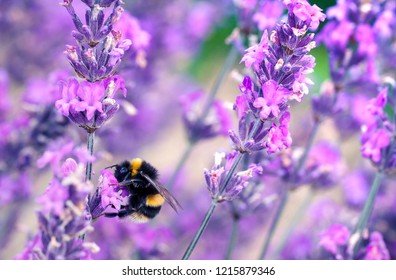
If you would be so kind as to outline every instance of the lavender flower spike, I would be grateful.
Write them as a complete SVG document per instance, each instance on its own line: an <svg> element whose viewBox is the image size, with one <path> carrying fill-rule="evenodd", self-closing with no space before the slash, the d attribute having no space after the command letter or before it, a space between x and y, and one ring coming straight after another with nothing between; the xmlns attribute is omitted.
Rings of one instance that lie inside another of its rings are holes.
<svg viewBox="0 0 396 280"><path fill-rule="evenodd" d="M387 103L394 104L393 96L388 101L388 88L383 88L379 93L377 97L371 100L367 106L368 115L365 122L362 126L362 136L361 140L362 144L361 151L363 157L370 159L375 166L381 171L391 172L395 167L394 155L395 153L395 147L394 142L396 131L394 122L385 111L385 107Z"/></svg>
<svg viewBox="0 0 396 280"><path fill-rule="evenodd" d="M252 67L256 76L254 80L247 75L240 87L242 95L238 95L234 108L238 112L239 122L239 136L232 130L229 134L237 149L242 152L251 152L264 149L270 154L289 147L291 143L291 139L288 129L288 125L290 117L288 104L290 100L301 101L304 95L308 94L308 86L313 82L305 76L312 72L315 65L315 58L307 53L315 46L312 33L307 33L307 29L316 29L319 22L324 20L324 16L318 6L310 6L308 2L303 0L296 0L292 1L284 1L289 11L287 21L277 25L270 35L265 30L259 43L247 49L241 61L248 68Z"/></svg>
<svg viewBox="0 0 396 280"><path fill-rule="evenodd" d="M315 46L312 34L306 34L309 28L316 29L319 22L324 20L324 16L318 6L311 6L306 0L285 0L288 10L287 22L280 23L270 35L265 31L259 43L247 49L241 62L245 62L247 68L252 67L256 76L254 80L250 77L245 77L240 88L242 94L237 97L234 109L238 112L239 124L239 134L232 130L228 131L230 138L235 145L235 157L232 161L231 167L227 168L217 159L211 171L205 169L205 176L208 188L212 195L212 203L206 214L200 227L184 254L183 259L188 259L205 229L219 201L234 199L246 185L247 177L251 176L250 172L236 173L236 168L245 154L263 150L268 154L276 152L291 145L291 138L288 128L290 117L288 101L293 99L301 102L303 95L308 93L306 85L312 83L304 75L311 72L315 64L314 57L306 54Z"/></svg>
<svg viewBox="0 0 396 280"><path fill-rule="evenodd" d="M245 188L247 187L249 179L251 179L258 172L256 172L259 168L255 166L250 166L248 170L241 171L233 175L231 179L223 193L220 193L220 188L224 183L225 178L230 166L235 158L236 155L235 152L227 155L224 153L215 153L215 163L211 170L205 169L204 171L206 183L209 190L213 198L217 199L218 202L229 201L233 200L238 197L239 193Z"/></svg>
<svg viewBox="0 0 396 280"><path fill-rule="evenodd" d="M99 187L95 191L93 195L90 199L88 203L89 212L90 212L93 220L95 220L101 216L105 215L107 213L116 213L122 206L126 206L128 203L128 198L130 194L125 186L120 186L117 180L111 171L107 169L101 171L101 175L99 179Z"/></svg>
<svg viewBox="0 0 396 280"><path fill-rule="evenodd" d="M223 135L227 136L229 130L231 126L231 120L230 111L226 107L224 103L218 100L214 100L211 108L208 113L208 116L201 120L199 113L203 104L204 95L201 91L197 91L190 94L182 96L180 100L183 112L183 121L188 134L189 139L193 142L198 140L211 138L219 135Z"/></svg>
<svg viewBox="0 0 396 280"><path fill-rule="evenodd" d="M62 165L62 174L57 174L52 181L45 192L38 200L42 207L38 214L40 229L39 233L28 243L26 249L16 258L23 259L47 259L51 260L60 259L89 259L92 253L98 252L99 248L96 244L87 242L80 239L79 236L93 230L86 216L85 207L85 202L86 196L90 193L92 185L88 182L84 182L83 175L83 165L79 165L73 159L69 159Z"/></svg>
<svg viewBox="0 0 396 280"><path fill-rule="evenodd" d="M60 91L63 98L55 102L56 108L65 116L69 118L73 122L91 133L100 127L118 111L120 106L114 96L115 92L120 89L125 97L126 91L123 78L116 76L105 79L105 80L92 83L85 81L79 83L76 79L72 78L66 81L62 81L60 84Z"/></svg>
<svg viewBox="0 0 396 280"><path fill-rule="evenodd" d="M72 17L75 26L77 30L72 33L77 42L78 47L72 46L67 46L66 53L69 61L77 74L81 77L91 82L98 81L109 77L113 75L115 70L121 61L121 59L132 43L129 39L121 39L121 34L113 29L113 25L118 21L123 11L121 4L124 3L120 0L110 1L96 1L95 5L92 0L83 2L90 8L86 11L85 20L85 25L74 11L71 0L64 0L63 4ZM103 10L113 4L113 8L111 13L105 20L105 14Z"/></svg>

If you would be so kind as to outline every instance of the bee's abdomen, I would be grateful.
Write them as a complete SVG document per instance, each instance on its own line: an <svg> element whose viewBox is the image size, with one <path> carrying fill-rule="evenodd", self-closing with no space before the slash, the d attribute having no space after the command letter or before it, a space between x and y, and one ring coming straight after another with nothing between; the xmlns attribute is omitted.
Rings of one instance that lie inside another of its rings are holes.
<svg viewBox="0 0 396 280"><path fill-rule="evenodd" d="M150 207L161 207L165 201L165 199L159 194L152 194L147 196L145 204Z"/></svg>
<svg viewBox="0 0 396 280"><path fill-rule="evenodd" d="M144 206L139 209L139 212L150 219L152 219L160 212L161 208L161 206L156 207Z"/></svg>

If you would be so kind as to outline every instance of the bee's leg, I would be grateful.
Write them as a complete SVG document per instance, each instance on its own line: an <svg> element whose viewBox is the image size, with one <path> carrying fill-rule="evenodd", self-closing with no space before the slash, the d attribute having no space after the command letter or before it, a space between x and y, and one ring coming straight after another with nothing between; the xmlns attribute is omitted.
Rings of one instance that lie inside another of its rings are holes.
<svg viewBox="0 0 396 280"><path fill-rule="evenodd" d="M135 187L136 187L136 183L140 182L144 182L142 180L138 179L132 179L128 180L125 180L117 184L119 185L126 186L131 184Z"/></svg>
<svg viewBox="0 0 396 280"><path fill-rule="evenodd" d="M131 175L130 174L126 174L126 175L123 180L123 182L127 180Z"/></svg>
<svg viewBox="0 0 396 280"><path fill-rule="evenodd" d="M130 214L130 211L129 211L125 209L122 209L117 212L113 213L104 213L104 216L107 217L111 218L114 217L119 217L121 218L126 216Z"/></svg>
<svg viewBox="0 0 396 280"><path fill-rule="evenodd" d="M117 213L104 213L103 215L106 217L112 218L115 217L119 216L119 215L118 211Z"/></svg>
<svg viewBox="0 0 396 280"><path fill-rule="evenodd" d="M129 207L127 209L123 209L118 211L119 212L113 213L105 213L104 216L107 217L111 218L116 217L123 218L137 211L135 208Z"/></svg>
<svg viewBox="0 0 396 280"><path fill-rule="evenodd" d="M134 211L130 212L131 211L122 210L118 212L118 216L119 218L123 218L127 217L127 216L132 214Z"/></svg>

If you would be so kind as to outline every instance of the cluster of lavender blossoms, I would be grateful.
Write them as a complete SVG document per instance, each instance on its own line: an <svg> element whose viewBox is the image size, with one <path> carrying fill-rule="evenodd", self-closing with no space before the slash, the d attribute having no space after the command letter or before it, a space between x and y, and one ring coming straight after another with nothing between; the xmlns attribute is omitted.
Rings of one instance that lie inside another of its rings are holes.
<svg viewBox="0 0 396 280"><path fill-rule="evenodd" d="M266 150L269 154L274 153L290 146L292 141L288 128L290 120L289 105L290 100L301 101L304 95L308 94L308 85L313 83L305 74L312 73L315 65L315 58L307 53L315 47L314 36L309 30L315 30L325 17L320 8L305 1L283 1L288 9L287 21L277 25L269 37L267 29L263 34L259 43L248 48L242 59L247 68L252 68L255 75L254 80L249 76L245 77L240 88L242 94L237 97L235 106L239 119L239 129L238 134L230 130L230 136L237 149L242 153L249 153L262 150Z"/></svg>
<svg viewBox="0 0 396 280"><path fill-rule="evenodd" d="M119 211L122 206L126 206L128 203L128 199L130 194L127 187L118 185L118 182L111 171L106 169L101 171L101 175L99 179L99 185L89 201L89 210L92 220L95 220L102 216L106 213L115 213Z"/></svg>
<svg viewBox="0 0 396 280"><path fill-rule="evenodd" d="M247 35L251 34L253 30L257 29L261 31L274 28L278 22L279 18L284 12L284 6L281 1L273 0L264 1L262 0L252 0L248 1L242 0L233 0L234 4L238 9L238 19L241 31Z"/></svg>
<svg viewBox="0 0 396 280"><path fill-rule="evenodd" d="M126 89L123 78L114 74L125 52L130 46L132 42L128 39L121 39L122 34L114 29L113 25L118 21L123 11L120 0L82 1L88 8L85 15L85 25L81 21L75 11L71 0L65 0L62 4L72 17L75 26L77 30L72 33L79 47L67 46L66 52L70 63L82 81L72 77L60 82L60 90L61 98L55 102L55 107L75 124L85 129L88 134L88 151L80 158L80 165L73 159L69 158L62 164L62 159L73 151L73 144L69 143L60 150L47 150L37 162L40 167L50 163L54 171L54 178L45 192L39 200L42 208L38 213L40 232L30 241L25 251L18 257L32 259L83 259L90 258L90 252L99 252L99 247L92 243L85 241L85 234L93 230L91 224L92 216L91 209L87 207L87 201L91 202L92 185L91 180L92 172L94 132L106 121L113 117L120 107L115 98L115 94L119 89L126 97ZM104 193L103 197L98 197L99 201L106 202L108 191L100 186L96 189ZM86 164L85 180L83 180L84 169L82 164ZM114 194L118 192L112 184L111 190ZM106 16L106 8L113 11ZM110 201L116 205L114 198Z"/></svg>
<svg viewBox="0 0 396 280"><path fill-rule="evenodd" d="M304 95L308 94L308 85L313 82L305 75L312 72L315 65L315 58L307 53L315 47L314 36L309 30L315 30L325 17L320 8L315 5L311 6L307 1L283 1L288 10L287 21L278 24L269 36L267 30L264 31L259 43L248 48L241 62L245 62L245 66L252 69L255 75L254 80L249 76L245 77L240 88L242 94L238 96L234 107L238 114L239 122L238 135L234 130L229 130L229 135L235 146L236 153L231 156L232 160L228 160L222 164L217 154L215 164L212 170L205 170L205 176L209 191L212 195L212 203L197 233L184 254L183 259L189 258L205 228L218 202L235 200L246 187L249 179L260 174L260 168L252 166L245 171L235 172L244 155L260 151L264 151L269 155L290 147L292 141L289 129L290 116L289 105L291 100L301 101Z"/></svg>
<svg viewBox="0 0 396 280"><path fill-rule="evenodd" d="M121 32L115 30L114 26L120 18L123 11L121 0L81 1L87 6L84 25L76 13L72 4L73 0L64 0L63 5L71 16L77 30L72 32L78 46L67 46L66 52L68 60L79 77L85 80L80 82L74 77L60 83L60 90L63 98L56 101L55 106L63 115L69 118L72 122L86 130L88 134L87 141L88 154L93 155L94 133L99 128L119 110L120 106L115 98L115 94L120 89L126 97L126 89L123 78L114 74L122 58L132 43L129 39L123 39ZM86 180L91 180L92 174L92 162L87 162L86 171ZM111 9L111 13L107 13L106 19L106 12ZM91 201L88 196L88 203Z"/></svg>
<svg viewBox="0 0 396 280"><path fill-rule="evenodd" d="M21 201L28 199L32 190L32 185L30 182L30 169L37 159L45 150L50 142L64 136L68 123L66 119L57 113L53 106L48 106L58 94L55 80L64 76L63 73L54 73L48 79L36 80L31 80L28 86L23 93L24 105L30 109L20 114L12 114L12 106L14 102L10 97L11 89L11 80L6 71L0 70L0 94L2 98L0 106L0 118L2 122L0 125L0 130L3 136L0 142L0 152L3 156L0 160L0 181L3 188L0 197L0 205ZM41 94L45 94L51 97L38 99L37 94L38 90ZM22 187L19 191L12 186L19 183ZM36 84L46 83L46 88L44 88Z"/></svg>
<svg viewBox="0 0 396 280"><path fill-rule="evenodd" d="M63 115L69 118L72 122L85 129L88 133L92 133L104 124L104 122L112 118L119 109L120 106L114 97L115 94L120 88L126 97L126 90L123 79L117 76L113 76L104 80L95 82L83 81L79 83L77 79L73 78L61 82L60 89L62 93L62 99L56 101L55 106Z"/></svg>
<svg viewBox="0 0 396 280"><path fill-rule="evenodd" d="M348 242L351 236L351 232L346 226L339 224L333 224L327 229L322 232L320 238L319 245L324 251L328 258L335 257L333 258L341 260L344 259L348 259L352 253L351 251L352 249ZM382 234L376 231L370 233L367 244L365 248L357 258L367 260L387 260L390 258L388 250L384 242Z"/></svg>
<svg viewBox="0 0 396 280"><path fill-rule="evenodd" d="M335 250L326 250L335 258L359 259L363 258L382 259L389 259L389 254L383 242L377 252L385 252L375 256L369 251L375 248L371 244L372 239L382 240L382 234L369 224L369 219L373 211L374 203L380 188L384 183L385 174L390 174L393 168L394 116L393 87L383 88L384 79L389 81L389 71L383 61L386 52L380 52L381 47L394 44L390 31L395 24L395 19L392 14L395 10L395 4L385 1L338 1L337 5L326 11L330 20L324 27L320 36L320 40L327 47L329 54L330 80L323 84L321 94L313 98L313 108L318 121L328 118L333 119L337 125L338 131L343 137L358 133L361 128L361 153L363 157L369 159L375 167L375 176L360 166L355 174L354 178L364 182L368 173L371 178L371 187L357 186L351 180L345 187L347 198L356 208L356 203L362 196L366 199L359 203L363 206L356 225L351 225L350 222L342 221L348 228L348 237L342 242L345 247L343 253L335 253ZM387 240L388 244L392 244L392 240Z"/></svg>
<svg viewBox="0 0 396 280"><path fill-rule="evenodd" d="M40 231L34 236L30 240L23 251L17 257L17 259L38 259L57 260L90 259L92 253L98 252L99 248L96 244L82 240L81 236L93 230L93 229L86 217L86 197L92 190L92 183L84 181L84 164L78 164L73 158L68 158L63 164L59 173L55 175L43 195L39 197L38 202L41 206L41 210L37 213L38 217Z"/></svg>
<svg viewBox="0 0 396 280"><path fill-rule="evenodd" d="M196 91L180 97L180 102L183 112L182 118L188 135L189 141L194 142L203 139L212 138L219 135L227 136L229 130L231 126L231 119L230 112L224 103L219 100L214 100L210 107L206 117L202 118L202 111L204 96L201 91Z"/></svg>
<svg viewBox="0 0 396 280"><path fill-rule="evenodd" d="M124 8L121 7L122 1L118 0L108 1L83 1L88 7L85 17L86 21L84 25L73 8L72 0L66 0L62 3L72 17L75 26L77 30L72 33L77 42L77 46L68 46L66 51L68 59L70 63L79 77L86 81L79 82L76 78L71 78L61 83L60 90L62 93L62 98L56 102L56 108L73 122L83 128L89 133L93 133L98 128L102 126L104 122L113 117L120 107L114 97L115 93L120 89L126 97L126 89L124 85L124 80L119 76L114 74L124 55L132 43L129 39L122 39L122 33L113 29L113 25L119 20ZM109 8L112 4L112 12L106 19L104 9Z"/></svg>
<svg viewBox="0 0 396 280"><path fill-rule="evenodd" d="M396 259L396 198L394 174L396 166L395 99L396 51L396 1L340 0L330 8L330 3L311 0L227 0L215 2L208 0L130 1L114 0L63 0L60 6L50 0L3 0L0 22L7 44L0 48L0 95L0 207L0 257L35 260L140 259L280 259L381 260ZM165 198L159 201L161 212L147 223L136 223L120 214L131 208L131 186L125 186L114 176L114 164L135 157L143 158L158 169L158 182L184 207L176 214ZM38 228L32 232L23 219L32 214L31 206L34 202ZM28 240L22 250L18 248L20 234ZM50 171L51 177L44 192L40 187ZM64 63L56 58L66 43ZM179 134L180 122L185 132ZM37 44L45 38L47 44ZM202 79L213 84L201 84ZM109 166L101 171L98 166Z"/></svg>
<svg viewBox="0 0 396 280"><path fill-rule="evenodd" d="M327 13L328 21L319 35L319 40L327 49L329 57L330 80L323 82L321 93L313 98L313 109L318 120L322 120L329 117L334 119L342 135L347 136L358 132L365 121L366 103L377 94L377 90L381 83L381 77L387 69L383 67L386 62L377 63L378 61L387 60L385 52L381 54L380 49L388 45L392 45L390 31L395 24L395 19L393 15L396 6L388 1L364 1L352 0L350 1L338 1L337 5L328 9Z"/></svg>
<svg viewBox="0 0 396 280"><path fill-rule="evenodd" d="M228 154L222 153L216 153L214 165L211 170L205 169L204 172L206 183L213 199L215 199L219 202L227 201L231 201L237 198L244 188L245 188L249 185L249 181L254 175L258 175L262 173L262 167L255 164L251 164L247 170L240 171L234 174L227 184L227 186L221 194L220 189L225 183L226 174L232 166L236 156L238 152L234 151L234 152Z"/></svg>
<svg viewBox="0 0 396 280"><path fill-rule="evenodd" d="M388 99L388 93L389 89L385 86L379 93L377 97L371 100L367 106L368 115L362 127L362 139L361 137L362 144L361 151L363 157L370 159L373 163L380 171L384 171L390 173L395 169L395 160L394 156L396 147L393 143L395 142L395 130L394 117L390 116L390 114L394 114L393 110L389 115L385 110L387 104L394 105L393 94Z"/></svg>

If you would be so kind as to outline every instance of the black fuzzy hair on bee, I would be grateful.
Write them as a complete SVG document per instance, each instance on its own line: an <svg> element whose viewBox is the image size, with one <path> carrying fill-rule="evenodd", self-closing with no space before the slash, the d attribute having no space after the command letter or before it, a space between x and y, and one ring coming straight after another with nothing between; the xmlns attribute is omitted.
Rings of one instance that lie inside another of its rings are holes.
<svg viewBox="0 0 396 280"><path fill-rule="evenodd" d="M123 182L134 179L134 183L138 186L145 181L141 173L143 173L154 181L158 180L158 173L157 169L147 162L140 159L134 159L131 161L125 161L120 164L115 166L114 175L118 182Z"/></svg>
<svg viewBox="0 0 396 280"><path fill-rule="evenodd" d="M128 204L120 209L118 213L108 213L104 216L111 217L118 217L122 218L129 217L134 221L139 223L146 222L156 216L159 212L165 200L177 213L179 207L181 208L180 204L158 180L158 173L157 169L147 162L139 158L135 158L130 161L124 161L119 164L108 167L111 168L115 167L114 175L120 185L126 186L130 193Z"/></svg>

